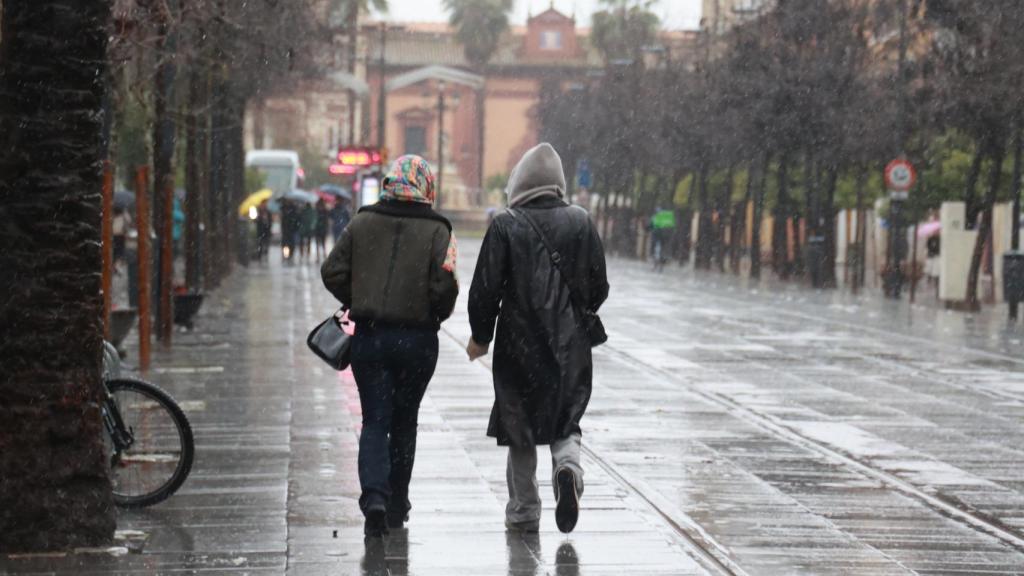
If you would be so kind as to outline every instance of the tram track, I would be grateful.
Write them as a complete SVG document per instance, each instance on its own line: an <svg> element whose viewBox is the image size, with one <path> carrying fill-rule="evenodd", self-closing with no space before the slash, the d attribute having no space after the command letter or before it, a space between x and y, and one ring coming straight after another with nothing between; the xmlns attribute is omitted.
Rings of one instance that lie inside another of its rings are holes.
<svg viewBox="0 0 1024 576"><path fill-rule="evenodd" d="M652 365L612 345L606 344L600 348L602 353L686 389L690 393L724 409L733 416L790 444L839 462L846 467L875 480L942 515L974 530L996 539L1019 552L1024 553L1024 537L998 519L941 496L930 494L912 483L842 450L810 437L794 429L778 418L747 406L725 395L703 389L694 385L672 371ZM711 372L718 372L714 368L705 368Z"/></svg>
<svg viewBox="0 0 1024 576"><path fill-rule="evenodd" d="M804 434L775 417L744 405L723 394L708 391L694 385L673 371L652 365L611 344L605 344L596 351L654 376L666 387L680 386L693 395L724 409L732 416L786 443L834 461L864 476L871 478L942 516L999 541L1018 552L1024 553L1024 538L998 519L940 495L930 494L914 484L857 457ZM668 500L656 489L619 466L599 451L584 444L583 452L624 490L644 504L663 521L685 551L706 570L714 574L740 576L749 576L726 546L720 543L691 517ZM462 348L467 343L442 327L446 336ZM481 364L491 371L490 361L481 360ZM703 367L712 373L719 370Z"/></svg>
<svg viewBox="0 0 1024 576"><path fill-rule="evenodd" d="M582 451L591 461L595 463L621 488L649 508L671 531L681 548L703 568L711 574L723 576L752 576L736 562L727 548L719 543L694 520L669 502L655 489L646 485L644 481L633 476L596 450L584 444ZM452 341L464 348L468 344L443 327L441 331ZM493 368L488 360L481 359L480 363L490 372Z"/></svg>
<svg viewBox="0 0 1024 576"><path fill-rule="evenodd" d="M595 350L595 355L621 362L654 377L658 384L670 390L682 389L693 396L725 410L726 414L776 439L810 454L825 458L839 466L874 481L929 511L1000 543L1016 553L1024 553L1024 536L1018 528L1009 526L999 519L949 496L931 493L920 486L855 455L805 434L787 424L784 420L735 400L727 395L708 390L686 379L685 375L655 365L615 345L612 333L612 342ZM714 574L748 574L731 551L659 490L614 461L612 456L585 445L583 449L589 459L600 468L616 483L661 519L683 549L705 569ZM767 302L756 302L751 309L764 314L779 313L790 319L822 322L869 338L886 335L913 345L935 345L942 350L1023 365L1024 360L998 352L947 342L935 342L917 335L900 332L893 332L830 316L824 318L803 312L774 308ZM1007 399L1019 399L1016 394L982 385L975 387L961 385L943 377L943 384L992 397ZM702 295L713 305L734 306L738 304L751 305L751 300L719 293ZM878 366L897 367L898 362L857 351L855 356ZM928 373L921 368L899 365L902 374L918 376ZM442 329L450 339L463 347L466 343L446 329ZM718 368L702 365L700 369L710 373L727 374ZM759 368L778 370L768 364L754 361ZM485 358L481 363L490 371L492 367ZM748 361L737 355L736 361Z"/></svg>

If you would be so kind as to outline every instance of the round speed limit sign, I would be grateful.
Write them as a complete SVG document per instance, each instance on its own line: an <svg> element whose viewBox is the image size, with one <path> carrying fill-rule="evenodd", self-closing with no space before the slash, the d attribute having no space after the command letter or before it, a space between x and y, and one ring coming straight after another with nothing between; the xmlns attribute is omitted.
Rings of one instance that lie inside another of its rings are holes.
<svg viewBox="0 0 1024 576"><path fill-rule="evenodd" d="M901 159L891 161L886 168L885 173L886 183L890 191L903 192L909 191L916 184L917 175L913 166L908 160Z"/></svg>

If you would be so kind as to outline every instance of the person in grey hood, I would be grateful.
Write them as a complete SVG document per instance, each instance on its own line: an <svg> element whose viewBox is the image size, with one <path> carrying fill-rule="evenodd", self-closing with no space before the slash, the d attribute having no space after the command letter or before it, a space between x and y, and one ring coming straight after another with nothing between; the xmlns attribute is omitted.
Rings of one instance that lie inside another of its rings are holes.
<svg viewBox="0 0 1024 576"><path fill-rule="evenodd" d="M581 422L591 396L592 378L591 342L583 327L581 313L575 308L569 285L574 285L582 305L595 314L609 293L603 247L587 211L564 201L565 178L560 157L551 145L543 143L528 151L512 172L507 190L510 208L494 217L483 243L470 290L468 308L473 337L466 348L471 361L487 354L494 340L493 370L495 398L487 433L508 449L507 472L509 499L506 509L506 528L516 531L537 532L542 508L536 477L537 445L551 445L557 526L563 533L572 531L578 520L580 495L583 491L583 471L580 464ZM558 254L559 265L555 266L552 250Z"/></svg>

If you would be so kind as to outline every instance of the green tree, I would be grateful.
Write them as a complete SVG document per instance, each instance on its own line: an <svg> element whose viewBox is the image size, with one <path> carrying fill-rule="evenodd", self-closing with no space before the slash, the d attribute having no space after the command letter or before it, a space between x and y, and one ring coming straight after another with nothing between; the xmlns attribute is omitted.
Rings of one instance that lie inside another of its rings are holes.
<svg viewBox="0 0 1024 576"><path fill-rule="evenodd" d="M657 34L660 22L658 17L651 11L653 0L601 0L607 8L592 14L592 41L606 63L618 60L628 60L639 61L642 57L644 49L650 47L657 39Z"/></svg>
<svg viewBox="0 0 1024 576"><path fill-rule="evenodd" d="M475 70L483 70L496 52L502 36L509 28L508 16L514 5L513 0L444 0L444 5L450 13L449 22L455 29L455 37L463 47L466 59Z"/></svg>
<svg viewBox="0 0 1024 576"><path fill-rule="evenodd" d="M507 32L509 25L508 16L513 7L513 0L445 0L444 5L450 13L449 23L455 28L455 37L463 47L466 59L477 74L486 77L486 68L499 46L502 36ZM486 86L476 92L478 166L477 171L478 186L483 187L485 177L483 173L485 148L486 116L485 110L486 100Z"/></svg>

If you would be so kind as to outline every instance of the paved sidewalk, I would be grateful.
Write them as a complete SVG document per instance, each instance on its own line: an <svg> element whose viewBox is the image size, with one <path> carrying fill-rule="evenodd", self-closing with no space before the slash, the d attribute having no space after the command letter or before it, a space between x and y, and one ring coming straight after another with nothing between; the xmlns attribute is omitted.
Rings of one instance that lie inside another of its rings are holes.
<svg viewBox="0 0 1024 576"><path fill-rule="evenodd" d="M167 389L182 403L194 426L198 452L192 474L176 496L148 510L120 512L118 548L72 554L0 558L0 573L35 574L127 574L180 573L332 575L347 574L435 575L636 574L667 575L703 574L701 567L684 550L680 540L647 505L601 469L585 459L587 489L578 530L568 538L555 529L550 491L541 490L546 499L541 534L531 537L507 535L504 529L504 451L484 436L493 394L487 367L467 362L460 344L446 332L441 334L441 360L421 413L418 452L411 497L414 507L409 525L382 544L363 545L356 463L360 408L351 374L333 372L305 349L306 332L336 306L320 284L316 266L273 266L240 271L206 303L194 334L176 334L172 350L158 350L149 378ZM542 456L539 479L550 477L549 462Z"/></svg>
<svg viewBox="0 0 1024 576"><path fill-rule="evenodd" d="M463 242L460 266L463 290L455 317L442 330L440 365L423 404L411 523L383 545L363 545L355 464L360 405L350 375L333 373L304 348L307 330L335 307L312 266L255 268L235 275L206 305L195 333L177 336L173 350L158 352L151 378L173 392L194 422L198 445L195 470L179 494L152 509L121 514L119 528L130 531L119 556L108 553L0 559L0 572L43 574L293 574L494 575L845 574L1024 574L1024 356L1020 328L985 317L804 289L750 289L732 278L670 269L658 275L639 262L611 261L612 297L602 312L611 340L595 352L595 390L583 427L587 489L579 529L568 538L555 531L550 496L539 537L506 536L503 527L505 453L484 435L493 392L486 362L466 363L462 348L469 334L464 305L478 242ZM539 478L550 474L543 457Z"/></svg>

